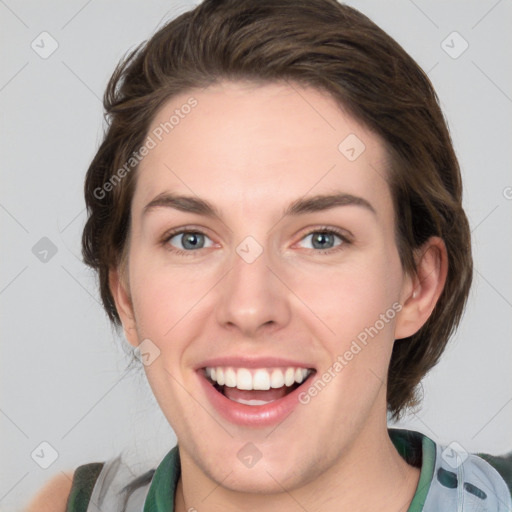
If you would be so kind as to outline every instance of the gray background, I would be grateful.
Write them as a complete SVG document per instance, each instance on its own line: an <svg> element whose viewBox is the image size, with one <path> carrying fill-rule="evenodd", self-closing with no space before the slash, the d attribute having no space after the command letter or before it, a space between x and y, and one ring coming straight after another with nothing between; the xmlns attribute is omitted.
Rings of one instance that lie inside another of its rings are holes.
<svg viewBox="0 0 512 512"><path fill-rule="evenodd" d="M176 440L152 395L142 373L124 374L128 360L122 340L113 332L99 304L94 275L80 261L80 237L85 217L82 192L84 173L100 141L103 129L100 99L113 68L125 52L147 38L164 21L186 10L191 3L166 1L44 1L0 0L0 104L2 113L0 214L1 238L0 296L2 345L0 418L1 442L0 510L18 510L50 476L87 462L102 461L124 450L140 470L158 463ZM512 66L509 54L512 43L512 6L510 1L351 1L399 42L430 75L443 106L462 168L465 185L464 203L472 227L476 272L471 297L461 326L440 363L424 381L424 404L422 410L406 418L400 425L421 431L441 443L456 441L467 450L501 453L512 449L512 299L511 160ZM44 60L30 45L45 30L59 43L56 51ZM44 236L51 240L58 252L41 262L32 249ZM46 470L39 466L51 462L51 449L40 443L48 442L59 455ZM463 40L449 35L456 30L470 46L457 58L453 58L463 47Z"/></svg>

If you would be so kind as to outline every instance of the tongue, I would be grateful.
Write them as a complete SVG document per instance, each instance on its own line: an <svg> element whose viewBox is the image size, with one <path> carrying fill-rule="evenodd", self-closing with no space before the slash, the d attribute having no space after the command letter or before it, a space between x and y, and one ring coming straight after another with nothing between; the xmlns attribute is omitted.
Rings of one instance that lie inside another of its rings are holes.
<svg viewBox="0 0 512 512"><path fill-rule="evenodd" d="M282 398L294 388L283 386L280 388L272 388L268 390L240 390L235 387L224 386L223 391L224 395L228 398L235 401L241 400L260 400L270 402Z"/></svg>

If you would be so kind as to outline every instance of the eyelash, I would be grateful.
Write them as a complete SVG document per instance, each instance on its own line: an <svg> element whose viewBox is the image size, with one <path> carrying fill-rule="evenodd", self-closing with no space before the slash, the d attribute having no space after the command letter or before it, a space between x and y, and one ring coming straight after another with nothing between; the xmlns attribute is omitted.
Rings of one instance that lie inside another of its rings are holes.
<svg viewBox="0 0 512 512"><path fill-rule="evenodd" d="M335 235L340 238L342 243L332 248L324 250L320 249L308 249L317 254L331 254L339 251L343 249L345 245L351 244L351 241L345 233L335 228L324 226L322 226L305 233L301 240L311 235L320 233L324 234ZM197 228L181 228L169 232L165 234L161 242L161 245L166 246L169 251L181 256L196 256L198 251L199 250L190 250L186 251L170 246L169 241L177 235L189 233L190 234L200 234L208 237L207 233Z"/></svg>

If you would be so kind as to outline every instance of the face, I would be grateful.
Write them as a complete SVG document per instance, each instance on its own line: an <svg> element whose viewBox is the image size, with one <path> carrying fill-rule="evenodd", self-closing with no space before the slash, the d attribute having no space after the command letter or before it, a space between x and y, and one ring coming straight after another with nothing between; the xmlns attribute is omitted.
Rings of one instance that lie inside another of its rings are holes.
<svg viewBox="0 0 512 512"><path fill-rule="evenodd" d="M411 292L411 281L404 275L395 242L393 203L385 177L386 155L382 141L341 110L331 97L315 89L281 84L264 85L224 82L174 97L160 109L148 133L154 143L140 164L131 213L131 232L124 292L114 293L129 342L135 346L144 340L150 355L144 369L157 401L178 437L183 463L232 490L270 492L308 484L362 446L371 449L386 432L386 375L394 340L400 329L401 305ZM161 129L178 110L182 114L172 128Z"/></svg>

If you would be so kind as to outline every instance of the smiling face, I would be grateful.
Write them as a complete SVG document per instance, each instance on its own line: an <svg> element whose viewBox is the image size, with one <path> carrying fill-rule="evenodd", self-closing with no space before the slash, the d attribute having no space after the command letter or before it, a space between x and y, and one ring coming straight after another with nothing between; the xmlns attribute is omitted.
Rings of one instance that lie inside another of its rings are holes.
<svg viewBox="0 0 512 512"><path fill-rule="evenodd" d="M126 284L112 274L112 289L128 341L135 346L145 339L160 352L144 369L157 401L178 437L183 467L197 472L231 490L273 492L305 485L365 450L371 454L386 435L386 376L394 339L410 335L401 305L411 296L413 282L403 273L395 240L393 203L385 177L386 154L381 140L339 109L332 98L316 89L280 84L260 85L225 82L174 97L160 109L149 130L149 136L193 95L198 105L157 142L140 164L132 207Z"/></svg>

